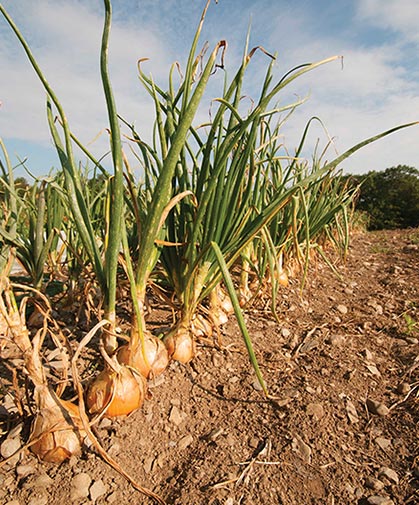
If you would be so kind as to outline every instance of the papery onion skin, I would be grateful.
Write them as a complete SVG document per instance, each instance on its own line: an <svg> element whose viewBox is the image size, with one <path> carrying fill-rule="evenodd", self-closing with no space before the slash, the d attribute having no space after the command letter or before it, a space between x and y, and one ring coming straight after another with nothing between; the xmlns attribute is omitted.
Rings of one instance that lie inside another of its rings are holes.
<svg viewBox="0 0 419 505"><path fill-rule="evenodd" d="M284 270L280 270L277 274L277 280L280 286L287 287L289 286L289 277L286 271L283 269Z"/></svg>
<svg viewBox="0 0 419 505"><path fill-rule="evenodd" d="M213 333L213 325L204 314L198 314L191 320L191 330L193 335L198 338L202 337L207 338L211 337Z"/></svg>
<svg viewBox="0 0 419 505"><path fill-rule="evenodd" d="M146 389L146 385L144 377L140 375L134 376L133 372L125 366L121 366L117 373L109 368L105 368L91 383L87 393L86 402L89 412L94 414L101 412L106 406L105 417L115 417L128 415L142 406L145 398Z"/></svg>
<svg viewBox="0 0 419 505"><path fill-rule="evenodd" d="M144 358L143 351L140 343L136 349L132 350L129 344L122 346L118 351L117 356L119 363L131 366L146 378L154 377L159 375L165 371L169 362L169 356L166 347L162 341L152 335L148 335L144 340L144 349L147 361Z"/></svg>
<svg viewBox="0 0 419 505"><path fill-rule="evenodd" d="M192 360L195 355L195 343L191 333L189 330L181 326L173 330L166 335L163 340L167 348L170 358L185 364Z"/></svg>
<svg viewBox="0 0 419 505"><path fill-rule="evenodd" d="M31 451L43 461L60 464L72 456L78 456L81 452L82 443L86 435L84 431L81 427L81 421L79 417L78 407L74 404L67 401L59 400L60 404L52 407L41 408L35 417L32 427L30 440L38 440L30 446Z"/></svg>

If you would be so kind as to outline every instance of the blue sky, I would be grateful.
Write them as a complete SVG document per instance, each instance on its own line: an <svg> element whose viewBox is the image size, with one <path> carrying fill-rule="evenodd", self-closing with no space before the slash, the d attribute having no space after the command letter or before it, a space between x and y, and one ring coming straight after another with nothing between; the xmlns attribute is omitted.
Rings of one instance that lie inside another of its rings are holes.
<svg viewBox="0 0 419 505"><path fill-rule="evenodd" d="M266 0L221 0L210 5L201 41L208 40L211 48L219 39L227 39L226 69L232 73L239 64L248 27L251 22L251 47L261 45L269 52L278 54L274 72L278 77L297 65L320 60L335 55L343 56L343 66L337 61L319 68L295 82L280 99L282 103L308 96L308 100L293 115L283 128L284 142L290 152L296 147L305 124L313 116L320 117L326 128L313 128L305 156L309 156L317 141L324 146L330 137L334 142L329 158L363 139L399 124L419 120L419 7L416 0ZM25 35L47 77L64 106L73 131L98 157L108 150L106 134L98 135L108 124L99 74L99 51L103 19L103 2L97 0L3 0L3 4ZM136 63L139 58L151 58L144 67L160 85L165 86L171 62L178 61L184 66L189 46L204 4L204 0L113 0L114 17L110 51L111 76L119 112L147 138L152 128L152 103L138 81ZM16 39L4 19L0 19L0 132L14 164L21 158L27 158L27 168L37 175L46 174L59 163L50 140L45 111L45 94ZM419 167L419 126L395 134L368 147L342 164L344 172L361 173L401 164ZM244 93L255 97L269 59L259 52L249 69ZM221 78L214 77L210 90L213 97L220 95ZM208 107L203 107L197 118L198 122L206 117Z"/></svg>

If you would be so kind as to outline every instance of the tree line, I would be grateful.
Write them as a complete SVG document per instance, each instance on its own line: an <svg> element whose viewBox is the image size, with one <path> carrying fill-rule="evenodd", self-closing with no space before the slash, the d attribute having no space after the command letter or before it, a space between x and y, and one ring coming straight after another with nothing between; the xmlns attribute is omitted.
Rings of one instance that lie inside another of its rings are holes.
<svg viewBox="0 0 419 505"><path fill-rule="evenodd" d="M371 171L366 174L358 175L349 175L344 178L346 183L360 186L358 198L355 203L356 210L365 213L367 217L367 226L369 230L392 229L419 227L419 171L415 168L404 165L399 165L382 171Z"/></svg>

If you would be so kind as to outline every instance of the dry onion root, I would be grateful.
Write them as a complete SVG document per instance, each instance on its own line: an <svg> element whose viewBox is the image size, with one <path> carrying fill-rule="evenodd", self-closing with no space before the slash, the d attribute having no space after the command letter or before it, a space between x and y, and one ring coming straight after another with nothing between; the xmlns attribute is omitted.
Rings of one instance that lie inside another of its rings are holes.
<svg viewBox="0 0 419 505"><path fill-rule="evenodd" d="M142 406L144 402L146 394L146 382L144 377L140 374L136 375L127 366L121 365L116 365L115 368L108 366L94 379L90 385L87 393L86 402L89 412L93 414L102 414L106 417L114 417L128 415Z"/></svg>
<svg viewBox="0 0 419 505"><path fill-rule="evenodd" d="M38 386L35 390L35 396L37 405L41 406L35 416L32 426L29 442L31 451L43 461L59 464L68 459L73 455L78 456L81 452L82 445L85 438L86 434L82 427L82 423L79 416L78 407L73 403L60 399L45 386Z"/></svg>
<svg viewBox="0 0 419 505"><path fill-rule="evenodd" d="M146 379L157 376L164 372L168 365L169 361L168 352L163 342L159 339L151 334L147 334L144 339L144 352L140 342L134 347L129 344L122 346L117 353L117 358L120 364L128 365L133 368L146 378Z"/></svg>

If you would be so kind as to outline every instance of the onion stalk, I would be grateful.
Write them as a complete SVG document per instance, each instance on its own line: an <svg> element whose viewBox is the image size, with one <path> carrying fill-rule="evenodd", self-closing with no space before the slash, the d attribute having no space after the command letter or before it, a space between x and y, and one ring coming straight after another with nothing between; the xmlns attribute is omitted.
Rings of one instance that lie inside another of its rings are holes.
<svg viewBox="0 0 419 505"><path fill-rule="evenodd" d="M4 201L5 208L0 225L0 276L7 276L12 268L15 255L15 251L13 247L13 243L16 239L17 235L18 211L18 204L19 200L15 187L13 170L6 146L0 137L0 148L3 154L5 164L0 158L0 167L1 171L0 184L0 188Z"/></svg>
<svg viewBox="0 0 419 505"><path fill-rule="evenodd" d="M314 64L296 68L272 87L272 63L268 68L262 87L261 97L253 109L243 118L239 111L242 81L255 50L247 52L247 45L243 62L230 84L226 85L223 97L216 100L218 108L210 125L208 134L202 138L196 130L191 130L192 140L185 148L173 184L180 192L190 188L194 194L194 201L185 197L168 217L168 238L170 242L181 245L163 248L162 262L168 279L172 281L180 307L178 322L165 338L165 342L170 342L170 349L174 348L173 342L178 338L186 339L185 334L189 333L189 338L194 340L196 313L206 298L210 297L210 317L217 325L226 314L218 313L220 303L216 289L222 278L222 272L213 245L218 245L228 267L232 266L244 250L260 232L291 199L293 194L298 191L298 184L291 187L284 185L274 198L254 211L256 199L266 175L263 162L258 157L261 124L268 118L299 105L293 104L280 108L267 109L270 103L283 87L302 74L332 60L336 57ZM161 129L162 137L172 127L176 118L171 112L177 108L171 95L161 92L162 101L172 100L165 109L167 113L167 126ZM193 166L192 171L187 165L188 158L192 160ZM192 139L197 145L197 152L193 152ZM211 317L211 305L215 311Z"/></svg>
<svg viewBox="0 0 419 505"><path fill-rule="evenodd" d="M145 152L146 157L151 156L159 167L153 176L149 177L150 185L147 189L151 195L141 216L141 222L137 222L141 213L137 212L137 220L136 227L138 234L137 238L138 258L135 265L131 264L129 253L126 248L125 260L131 265L132 276L130 276L135 317L133 321L129 345L129 363L134 366L132 358L139 355L137 349L141 346L143 358L147 361L145 353L146 341L150 341L150 337L147 333L145 319L145 304L146 288L149 277L157 262L161 252L160 240L164 240L165 232L164 226L166 217L173 206L183 195L173 195L172 182L180 157L184 149L191 126L210 77L214 70L219 53L223 54L226 46L225 41L219 41L204 63L204 53L196 54L197 45L205 17L210 1L208 0L204 9L190 49L185 74L175 99L179 105L177 122L170 130L170 138L161 137L160 146ZM157 88L154 82L146 77L139 66L141 80L148 88L155 104L157 123L162 126L162 105L159 100ZM174 94L171 74L169 94ZM203 64L202 72L197 76L200 63ZM137 139L140 137L133 131ZM144 144L139 140L140 145Z"/></svg>

